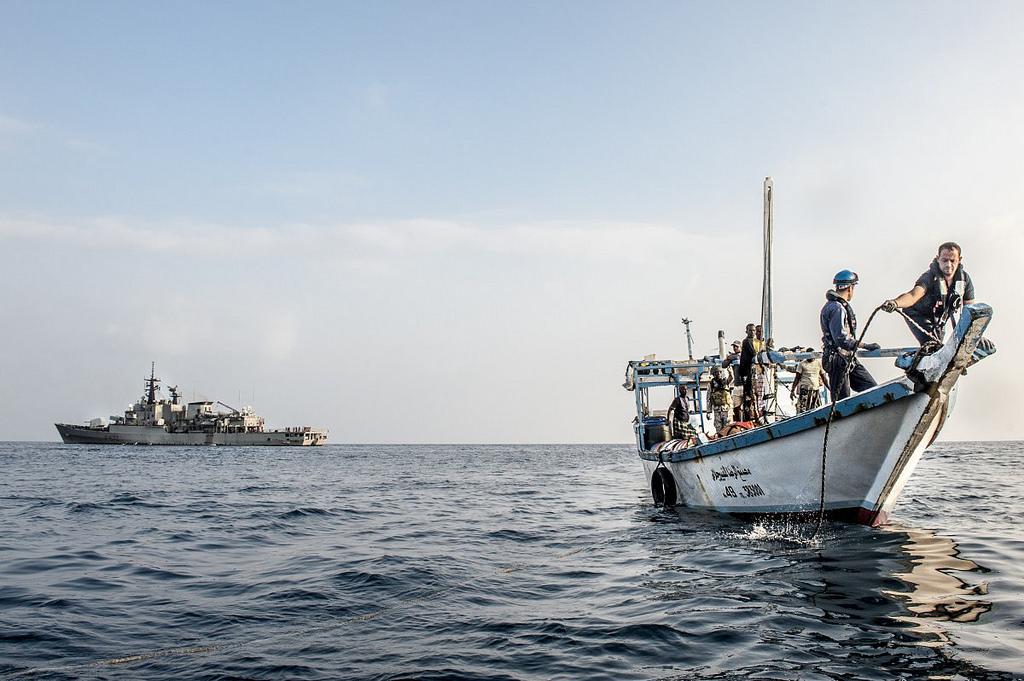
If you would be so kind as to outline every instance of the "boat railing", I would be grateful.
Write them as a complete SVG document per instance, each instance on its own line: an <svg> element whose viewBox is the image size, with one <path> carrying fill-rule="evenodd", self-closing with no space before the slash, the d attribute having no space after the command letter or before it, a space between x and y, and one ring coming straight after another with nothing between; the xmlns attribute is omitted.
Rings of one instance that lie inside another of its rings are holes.
<svg viewBox="0 0 1024 681"><path fill-rule="evenodd" d="M717 354L694 360L649 359L630 361L627 366L626 377L623 387L627 390L636 392L638 439L642 449L644 445L644 421L652 417L647 394L650 387L681 386L690 390L695 410L700 422L700 431L707 433L707 425L705 417L705 394L710 387L712 367L722 367L722 360ZM763 351L754 359L758 365L780 367L788 372L793 371L787 364L810 358L820 358L822 353L818 351L784 350L778 351ZM917 351L917 347L885 348L877 350L861 350L857 352L858 357L871 358L898 358ZM776 383L792 384L796 374L776 376Z"/></svg>
<svg viewBox="0 0 1024 681"><path fill-rule="evenodd" d="M703 384L709 382L711 368L722 365L722 359L716 355L694 360L664 360L650 359L630 361L627 366L627 379L623 386L631 392L638 383L647 386L668 385L695 385L698 380ZM783 365L787 362L794 362L823 356L820 351L771 351L759 353L756 363L763 365ZM856 356L866 358L896 358L918 351L916 347L886 348L875 350L859 350Z"/></svg>

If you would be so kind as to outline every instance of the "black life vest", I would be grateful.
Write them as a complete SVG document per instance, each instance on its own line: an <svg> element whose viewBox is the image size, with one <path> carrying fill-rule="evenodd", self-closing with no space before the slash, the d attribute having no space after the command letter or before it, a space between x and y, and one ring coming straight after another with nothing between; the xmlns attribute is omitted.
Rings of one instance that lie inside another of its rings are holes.
<svg viewBox="0 0 1024 681"><path fill-rule="evenodd" d="M838 303L844 308L846 315L846 325L849 335L856 339L857 320L853 309L845 299L839 296L834 291L830 290L826 292L826 297L829 303L834 302ZM823 332L823 354L827 355L837 353L839 349L825 321L825 313L829 307L828 303L822 308L821 319L821 324ZM850 354L849 351L842 350L842 354Z"/></svg>
<svg viewBox="0 0 1024 681"><path fill-rule="evenodd" d="M923 297L906 311L908 315L924 327L934 329L941 328L951 315L959 311L962 307L967 285L966 274L961 263L953 276L952 286L947 285L945 278L938 266L937 262L933 260L929 267L930 281Z"/></svg>

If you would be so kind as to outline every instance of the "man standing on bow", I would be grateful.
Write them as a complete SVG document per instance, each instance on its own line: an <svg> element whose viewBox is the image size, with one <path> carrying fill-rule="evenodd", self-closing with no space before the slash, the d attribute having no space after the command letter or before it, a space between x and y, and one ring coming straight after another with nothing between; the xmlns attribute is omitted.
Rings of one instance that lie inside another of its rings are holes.
<svg viewBox="0 0 1024 681"><path fill-rule="evenodd" d="M852 389L860 392L877 385L876 381L857 359L856 352L859 348L871 351L881 348L877 343L858 343L856 318L850 303L859 280L858 275L850 270L842 270L835 275L833 283L834 289L826 292L826 302L820 313L823 348L822 362L827 372L833 402L849 396Z"/></svg>
<svg viewBox="0 0 1024 681"><path fill-rule="evenodd" d="M939 246L937 255L930 264L929 269L918 278L912 289L884 303L882 308L887 312L892 312L899 308L904 308L910 330L921 345L930 340L943 341L945 322L958 313L962 306L974 302L975 293L972 280L962 266L960 245L947 241Z"/></svg>

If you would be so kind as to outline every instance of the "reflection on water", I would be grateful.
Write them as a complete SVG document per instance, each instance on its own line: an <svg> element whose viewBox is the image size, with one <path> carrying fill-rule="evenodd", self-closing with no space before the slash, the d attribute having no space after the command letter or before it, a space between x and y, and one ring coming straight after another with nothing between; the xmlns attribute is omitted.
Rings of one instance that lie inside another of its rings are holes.
<svg viewBox="0 0 1024 681"><path fill-rule="evenodd" d="M975 622L992 608L986 584L972 585L970 573L988 572L976 563L960 556L956 543L929 530L897 525L882 530L830 522L822 535L810 540L811 526L793 519L764 520L756 523L678 508L673 512L638 513L637 537L646 548L649 568L642 583L653 609L661 612L667 621L684 623L688 644L701 649L701 679L728 679L760 675L775 679L834 678L895 679L918 678L1003 678L958 654L955 637L958 625Z"/></svg>
<svg viewBox="0 0 1024 681"><path fill-rule="evenodd" d="M930 641L922 641L924 645L940 646L951 642L946 631L938 622L974 622L993 607L991 602L981 599L988 591L986 582L971 585L953 572L985 572L983 568L973 561L960 557L958 547L952 539L937 535L931 530L899 525L883 527L885 531L906 534L906 542L901 546L910 556L910 570L892 575L910 587L909 591L885 590L887 594L904 600L909 614L893 617L898 621L913 625L919 633L935 637Z"/></svg>

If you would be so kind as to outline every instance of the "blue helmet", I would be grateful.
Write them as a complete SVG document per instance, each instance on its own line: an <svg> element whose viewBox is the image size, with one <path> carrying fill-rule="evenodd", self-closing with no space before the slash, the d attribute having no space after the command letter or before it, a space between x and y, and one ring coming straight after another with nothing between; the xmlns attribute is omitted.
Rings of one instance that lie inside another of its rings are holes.
<svg viewBox="0 0 1024 681"><path fill-rule="evenodd" d="M843 288L854 285L859 284L859 278L857 274L850 270L845 269L837 272L832 283L839 288Z"/></svg>

